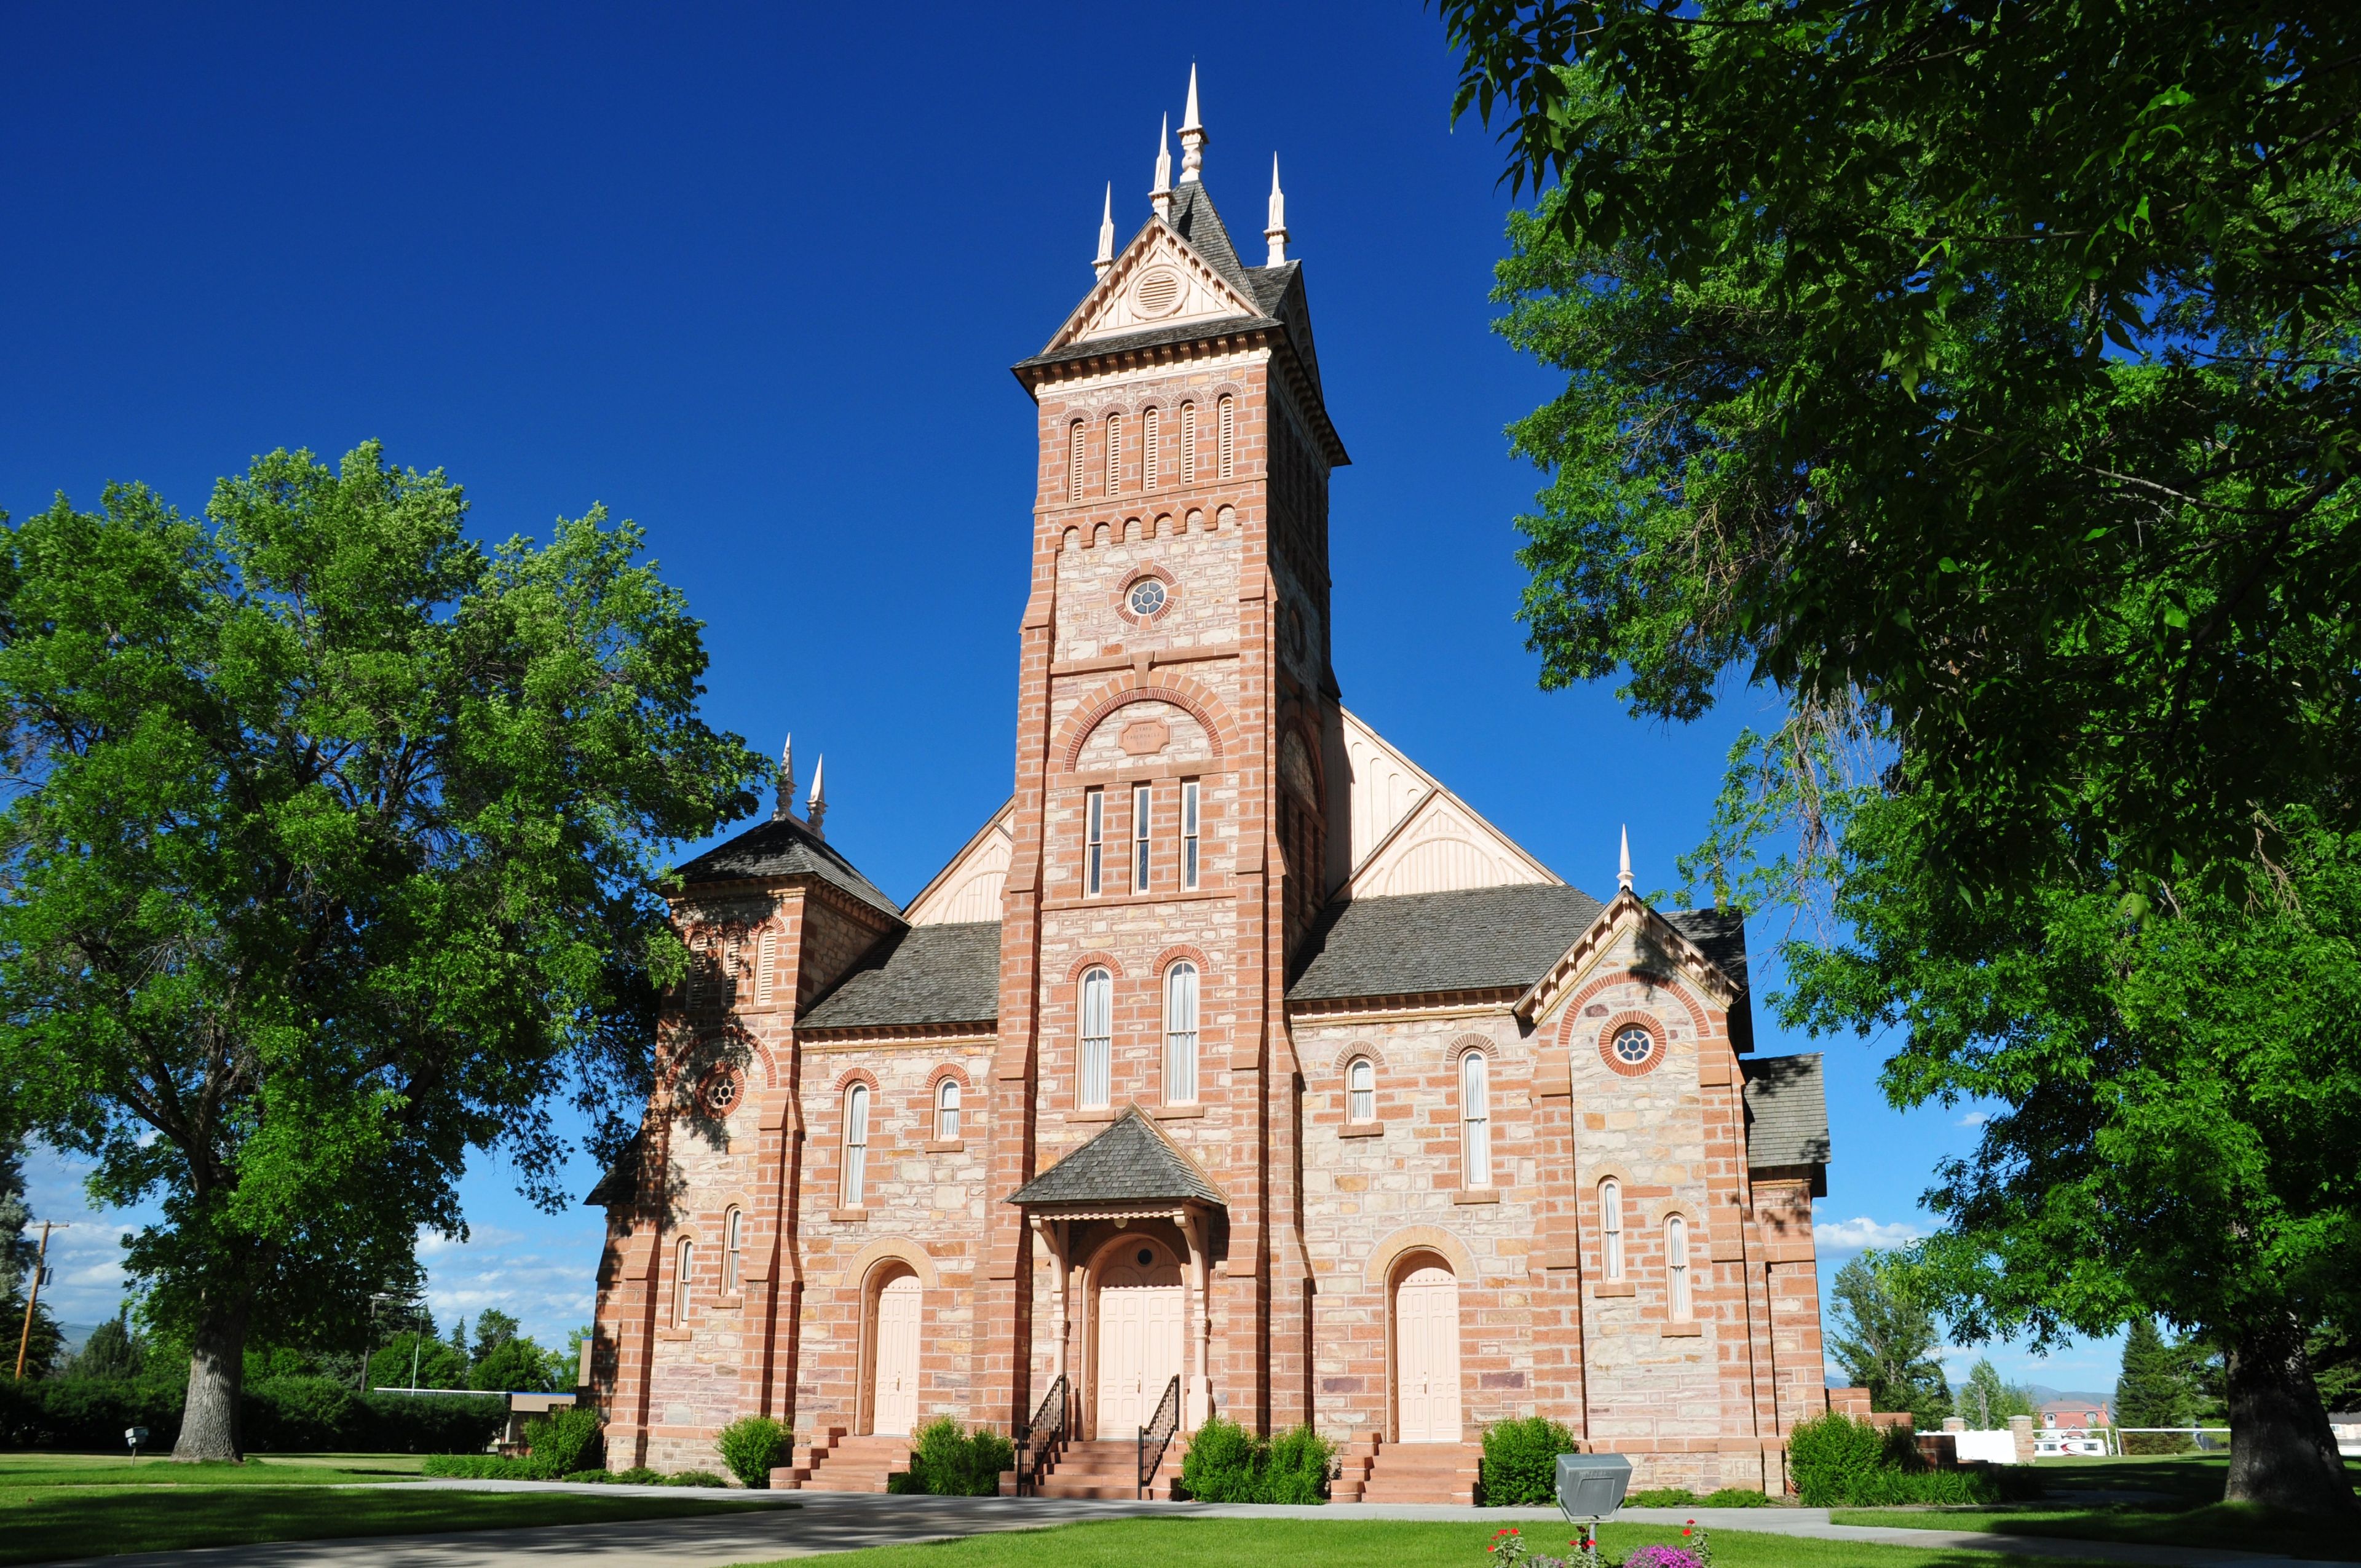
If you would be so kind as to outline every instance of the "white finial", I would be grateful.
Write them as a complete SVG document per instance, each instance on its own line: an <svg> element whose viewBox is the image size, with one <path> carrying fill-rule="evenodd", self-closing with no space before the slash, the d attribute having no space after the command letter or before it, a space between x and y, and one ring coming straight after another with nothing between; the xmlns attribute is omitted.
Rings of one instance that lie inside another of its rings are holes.
<svg viewBox="0 0 2361 1568"><path fill-rule="evenodd" d="M1622 829L1620 865L1618 878L1619 890L1629 892L1632 889L1633 882L1629 845L1628 825Z"/></svg>
<svg viewBox="0 0 2361 1568"><path fill-rule="evenodd" d="M791 816L795 782L792 760L792 737L789 733L783 747L776 779L776 790L773 820L783 820Z"/></svg>
<svg viewBox="0 0 2361 1568"><path fill-rule="evenodd" d="M1286 249L1289 235L1285 220L1285 201L1280 185L1278 159L1275 152L1273 162L1273 180L1268 201L1268 224L1265 233L1269 247L1267 266L1275 268L1281 266L1287 261Z"/></svg>
<svg viewBox="0 0 2361 1568"><path fill-rule="evenodd" d="M1183 148L1182 182L1200 181L1202 173L1202 151L1208 138L1199 116L1196 68L1192 61L1184 124L1179 133Z"/></svg>
<svg viewBox="0 0 2361 1568"><path fill-rule="evenodd" d="M1109 181L1106 191L1102 224L1099 231L1098 248L1093 264L1096 275L1102 278L1112 266L1115 227L1112 216L1112 187Z"/></svg>
<svg viewBox="0 0 2361 1568"><path fill-rule="evenodd" d="M1151 203L1158 217L1169 217L1172 193L1170 174L1170 116L1166 114L1159 133L1159 149L1156 168L1156 182L1150 192Z"/></svg>
<svg viewBox="0 0 2361 1568"><path fill-rule="evenodd" d="M807 823L816 835L823 837L822 825L827 805L824 793L824 754L816 760L812 788L807 803Z"/></svg>

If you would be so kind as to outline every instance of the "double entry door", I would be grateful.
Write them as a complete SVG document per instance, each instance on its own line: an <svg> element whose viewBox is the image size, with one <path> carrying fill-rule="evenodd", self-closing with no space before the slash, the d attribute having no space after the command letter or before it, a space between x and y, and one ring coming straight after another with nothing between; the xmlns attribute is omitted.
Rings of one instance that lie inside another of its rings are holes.
<svg viewBox="0 0 2361 1568"><path fill-rule="evenodd" d="M1458 1302L1455 1278L1447 1269L1430 1267L1416 1270L1400 1283L1396 1296L1396 1395L1400 1442L1458 1442L1463 1441L1460 1381Z"/></svg>
<svg viewBox="0 0 2361 1568"><path fill-rule="evenodd" d="M1129 1438L1150 1420L1173 1377L1182 1372L1186 1290L1180 1285L1119 1283L1111 1277L1097 1295L1096 1435L1101 1439ZM1132 1275L1134 1271L1124 1269L1110 1274Z"/></svg>
<svg viewBox="0 0 2361 1568"><path fill-rule="evenodd" d="M906 1435L914 1431L917 1413L920 1332L921 1283L915 1276L905 1274L885 1284L877 1301L872 1431L881 1435Z"/></svg>

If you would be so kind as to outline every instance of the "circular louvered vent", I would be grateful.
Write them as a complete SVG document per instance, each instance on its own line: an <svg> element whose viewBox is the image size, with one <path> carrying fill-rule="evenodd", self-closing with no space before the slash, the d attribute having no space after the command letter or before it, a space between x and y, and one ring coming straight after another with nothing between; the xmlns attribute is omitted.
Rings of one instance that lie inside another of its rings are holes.
<svg viewBox="0 0 2361 1568"><path fill-rule="evenodd" d="M1161 269L1145 273L1135 287L1134 297L1137 310L1144 317L1158 317L1169 313L1177 304L1180 291L1180 281L1175 273Z"/></svg>

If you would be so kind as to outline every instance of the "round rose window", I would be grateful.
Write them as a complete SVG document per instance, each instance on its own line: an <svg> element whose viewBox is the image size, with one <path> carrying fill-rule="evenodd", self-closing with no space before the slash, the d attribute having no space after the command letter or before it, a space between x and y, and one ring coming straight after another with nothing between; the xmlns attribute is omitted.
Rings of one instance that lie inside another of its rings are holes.
<svg viewBox="0 0 2361 1568"><path fill-rule="evenodd" d="M1167 590L1161 580L1148 576L1134 584L1127 594L1128 608L1135 616L1145 619L1154 616L1165 607L1168 597Z"/></svg>
<svg viewBox="0 0 2361 1568"><path fill-rule="evenodd" d="M1648 1030L1639 1025L1631 1025L1618 1032L1612 1042L1612 1049L1618 1059L1629 1065L1637 1066L1646 1062L1655 1048L1654 1038Z"/></svg>
<svg viewBox="0 0 2361 1568"><path fill-rule="evenodd" d="M740 1083L735 1074L725 1072L715 1079L708 1087L705 1097L708 1107L715 1115L726 1115L734 1106L740 1095Z"/></svg>

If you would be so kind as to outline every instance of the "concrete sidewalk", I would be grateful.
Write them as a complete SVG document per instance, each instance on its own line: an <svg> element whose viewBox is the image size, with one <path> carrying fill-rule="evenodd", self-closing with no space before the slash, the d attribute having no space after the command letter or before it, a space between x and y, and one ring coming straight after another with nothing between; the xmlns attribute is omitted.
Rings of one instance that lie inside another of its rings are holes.
<svg viewBox="0 0 2361 1568"><path fill-rule="evenodd" d="M1410 1505L1340 1505L1303 1508L1092 1500L931 1497L809 1492L731 1494L731 1499L775 1505L719 1517L236 1546L82 1561L115 1568L537 1568L562 1563L603 1568L718 1568L784 1558L1100 1519L1143 1517L1449 1521L1484 1529L1470 1538L1470 1563L1477 1563L1485 1537L1503 1524L1518 1524L1544 1552L1570 1528L1555 1509ZM1949 1530L1831 1525L1825 1508L1713 1509L1626 1508L1615 1522L1675 1528L1691 1519L1710 1530L1790 1535L1815 1539L2171 1568L2359 1568L2361 1563L2330 1563L2209 1548L2089 1541ZM551 1484L433 1480L410 1486L456 1490L551 1490ZM566 1487L603 1495L684 1496L678 1487Z"/></svg>

